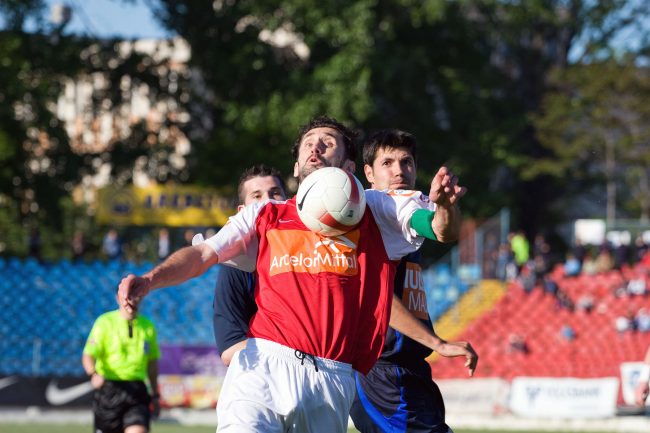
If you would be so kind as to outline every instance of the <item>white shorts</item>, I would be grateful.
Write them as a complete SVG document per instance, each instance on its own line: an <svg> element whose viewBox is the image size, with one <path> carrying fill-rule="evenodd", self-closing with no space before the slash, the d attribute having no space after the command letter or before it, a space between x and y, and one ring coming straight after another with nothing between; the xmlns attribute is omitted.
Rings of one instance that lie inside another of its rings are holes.
<svg viewBox="0 0 650 433"><path fill-rule="evenodd" d="M323 358L307 356L291 348L267 340L249 339L246 348L235 354L228 369L217 404L218 432L238 433L247 432L272 433L276 432L339 433L347 432L349 411L355 395L355 382L351 365Z"/></svg>

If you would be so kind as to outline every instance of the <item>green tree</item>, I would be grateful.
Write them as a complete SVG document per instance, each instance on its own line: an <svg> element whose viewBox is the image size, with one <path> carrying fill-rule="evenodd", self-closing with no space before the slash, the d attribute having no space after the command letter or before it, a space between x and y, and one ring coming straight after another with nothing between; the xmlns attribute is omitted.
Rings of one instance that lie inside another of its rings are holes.
<svg viewBox="0 0 650 433"><path fill-rule="evenodd" d="M603 2L567 1L504 2L495 0L448 2L444 1L374 0L319 2L308 0L215 2L211 3L167 0L155 11L165 25L188 41L193 48L192 67L201 74L205 86L196 101L201 101L198 111L209 113L209 121L197 116L196 155L200 169L195 177L205 183L232 184L240 168L264 160L289 172L291 161L286 152L297 126L314 114L326 112L365 129L397 126L415 132L421 140L421 187L441 162L449 161L475 193L467 196L464 206L474 215L489 215L504 204L516 208L523 226L533 233L546 221L551 221L548 204L553 200L562 181L541 172L532 177L524 175L532 160L549 156L549 150L538 142L530 115L538 112L552 70L569 66L571 52L578 63L612 55L612 39L647 16L648 6L643 2L607 1ZM284 32L290 34L293 44L269 37ZM299 55L302 44L309 55Z"/></svg>
<svg viewBox="0 0 650 433"><path fill-rule="evenodd" d="M533 119L542 145L551 152L549 156L534 162L524 172L524 176L533 177L541 173L567 180L567 193L563 198L565 203L577 194L587 189L606 192L606 209L602 209L599 215L578 215L584 217L599 217L605 214L609 223L620 217L637 216L647 221L650 214L650 192L648 185L650 170L650 109L646 103L650 95L650 70L637 65L632 57L621 61L611 60L584 65L576 65L553 75L554 90L545 96L540 114Z"/></svg>

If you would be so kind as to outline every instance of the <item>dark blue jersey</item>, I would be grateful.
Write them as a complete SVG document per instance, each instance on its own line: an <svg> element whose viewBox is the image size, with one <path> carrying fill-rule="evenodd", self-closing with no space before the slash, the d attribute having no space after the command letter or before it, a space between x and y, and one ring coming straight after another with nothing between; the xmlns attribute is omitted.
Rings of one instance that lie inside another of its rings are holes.
<svg viewBox="0 0 650 433"><path fill-rule="evenodd" d="M238 342L246 340L249 327L250 320L257 310L254 295L255 281L254 274L246 272L227 266L221 266L216 285L213 307L213 320L214 332L217 349L220 355L227 349Z"/></svg>
<svg viewBox="0 0 650 433"><path fill-rule="evenodd" d="M363 433L447 433L451 431L445 422L445 411L444 402L437 386L432 380L430 367L424 358L430 354L431 350L389 327L387 336L380 359L366 376L355 373L357 391L350 413L356 428ZM395 279L394 292L408 310L423 322L428 327L432 327L428 313L422 273L420 265L420 255L418 251L404 257L398 267Z"/></svg>
<svg viewBox="0 0 650 433"><path fill-rule="evenodd" d="M426 297L422 272L420 265L421 257L419 251L406 256L401 260L397 270L394 285L394 293L411 313L422 321L424 325L431 329L432 325L428 313ZM419 364L423 366L427 364L424 360L433 350L409 338L389 327L383 350L379 360L412 368Z"/></svg>

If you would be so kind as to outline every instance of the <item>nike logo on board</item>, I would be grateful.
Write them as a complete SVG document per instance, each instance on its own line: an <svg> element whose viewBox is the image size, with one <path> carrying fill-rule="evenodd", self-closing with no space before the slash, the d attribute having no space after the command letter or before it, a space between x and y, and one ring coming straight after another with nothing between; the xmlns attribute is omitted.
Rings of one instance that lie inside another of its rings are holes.
<svg viewBox="0 0 650 433"><path fill-rule="evenodd" d="M11 376L0 379L0 389L6 388L18 382L19 381L18 377L14 376Z"/></svg>
<svg viewBox="0 0 650 433"><path fill-rule="evenodd" d="M66 388L59 388L56 380L52 380L48 385L46 389L45 396L46 400L51 404L57 406L66 404L83 396L93 390L93 387L90 381L86 382Z"/></svg>

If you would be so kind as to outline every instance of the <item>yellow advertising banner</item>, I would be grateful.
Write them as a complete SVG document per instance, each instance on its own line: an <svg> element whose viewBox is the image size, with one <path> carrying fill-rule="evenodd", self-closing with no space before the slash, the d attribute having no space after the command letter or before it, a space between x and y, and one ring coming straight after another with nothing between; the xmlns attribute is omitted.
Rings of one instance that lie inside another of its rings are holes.
<svg viewBox="0 0 650 433"><path fill-rule="evenodd" d="M120 188L108 187L98 190L98 204L96 216L98 223L119 226L143 226L156 225L178 227L190 226L201 227L210 227L223 226L227 220L235 211L231 201L224 198L211 189L187 185L181 185L169 186L157 185L151 187L139 188L132 186Z"/></svg>

